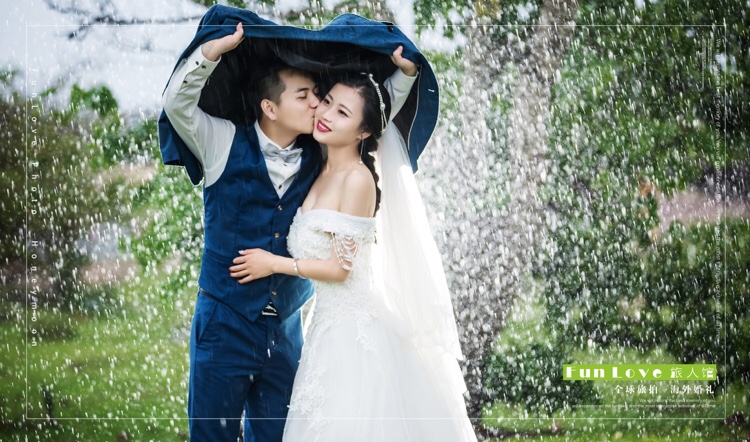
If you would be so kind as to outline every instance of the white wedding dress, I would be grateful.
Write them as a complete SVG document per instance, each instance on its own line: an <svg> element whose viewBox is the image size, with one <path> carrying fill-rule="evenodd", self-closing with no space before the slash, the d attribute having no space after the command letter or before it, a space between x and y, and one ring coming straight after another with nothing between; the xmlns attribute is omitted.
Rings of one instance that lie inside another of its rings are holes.
<svg viewBox="0 0 750 442"><path fill-rule="evenodd" d="M460 372L456 358L443 358L422 348L406 333L399 333L400 319L390 311L373 277L373 250L376 234L376 219L361 218L326 209L312 209L306 212L298 211L290 230L287 244L293 257L304 259L329 259L334 246L342 265L352 270L344 283L313 281L316 297L313 315L306 336L299 368L295 378L289 413L284 432L284 442L328 441L363 441L394 442L406 441L456 442L477 440L467 416L462 391L455 388ZM444 379L447 365L453 380Z"/></svg>

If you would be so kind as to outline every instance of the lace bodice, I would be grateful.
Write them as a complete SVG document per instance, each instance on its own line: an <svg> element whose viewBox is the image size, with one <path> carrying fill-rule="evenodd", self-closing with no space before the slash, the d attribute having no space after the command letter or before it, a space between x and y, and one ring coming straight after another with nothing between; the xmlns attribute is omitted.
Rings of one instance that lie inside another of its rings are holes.
<svg viewBox="0 0 750 442"><path fill-rule="evenodd" d="M334 320L338 315L354 315L363 319L372 315L374 311L372 291L372 248L375 238L376 219L370 218L358 217L327 209L311 209L306 212L298 211L291 226L288 241L289 251L293 257L301 259L328 259L334 252L343 267L350 270L349 277L343 282L332 282L312 281L317 295L315 311L316 321Z"/></svg>

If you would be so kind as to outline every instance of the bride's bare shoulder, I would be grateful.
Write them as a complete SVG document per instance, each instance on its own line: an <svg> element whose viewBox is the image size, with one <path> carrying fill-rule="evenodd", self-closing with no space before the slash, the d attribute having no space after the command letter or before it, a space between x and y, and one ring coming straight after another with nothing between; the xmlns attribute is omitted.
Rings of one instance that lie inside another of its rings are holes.
<svg viewBox="0 0 750 442"><path fill-rule="evenodd" d="M375 201L375 183L372 175L366 167L357 167L347 172L343 184L342 195L341 212L347 213L351 215L366 217L371 216Z"/></svg>

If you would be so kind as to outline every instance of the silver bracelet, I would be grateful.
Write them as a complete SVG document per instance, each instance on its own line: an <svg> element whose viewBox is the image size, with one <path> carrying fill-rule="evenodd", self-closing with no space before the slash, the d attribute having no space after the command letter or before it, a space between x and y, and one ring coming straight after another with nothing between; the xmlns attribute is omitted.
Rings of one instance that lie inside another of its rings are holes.
<svg viewBox="0 0 750 442"><path fill-rule="evenodd" d="M299 272L297 264L298 258L294 258L293 261L293 268L295 276L299 277L303 279L308 279L306 278L302 277Z"/></svg>

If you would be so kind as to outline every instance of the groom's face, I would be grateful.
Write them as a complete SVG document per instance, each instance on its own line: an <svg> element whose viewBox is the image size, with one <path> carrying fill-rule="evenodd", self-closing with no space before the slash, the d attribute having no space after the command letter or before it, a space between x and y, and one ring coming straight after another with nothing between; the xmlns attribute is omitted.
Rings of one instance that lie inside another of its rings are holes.
<svg viewBox="0 0 750 442"><path fill-rule="evenodd" d="M277 123L282 129L299 134L310 134L313 130L315 111L320 101L316 94L317 90L316 85L312 78L298 73L287 70L283 70L278 73L285 87L276 106L276 111Z"/></svg>

